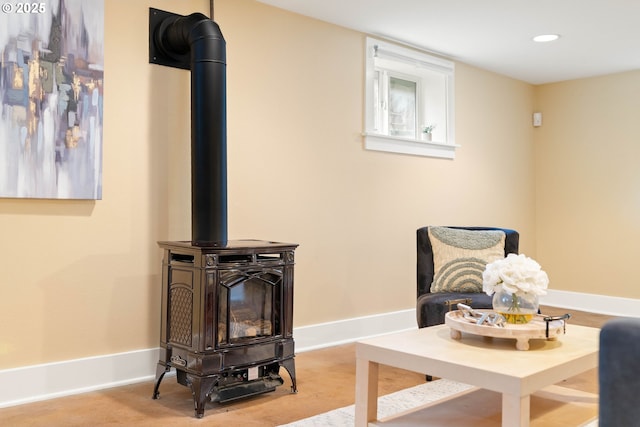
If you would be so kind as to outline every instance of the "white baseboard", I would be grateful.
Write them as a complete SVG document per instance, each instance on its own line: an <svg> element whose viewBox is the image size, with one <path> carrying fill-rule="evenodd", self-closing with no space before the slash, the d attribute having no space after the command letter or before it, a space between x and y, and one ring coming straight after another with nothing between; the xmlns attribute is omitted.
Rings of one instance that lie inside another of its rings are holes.
<svg viewBox="0 0 640 427"><path fill-rule="evenodd" d="M29 403L150 380L154 380L159 354L159 348L154 348L129 352L9 369L0 371L0 384L11 386L0 387L0 408ZM297 352L301 352L352 342L362 338L416 327L415 309L343 320L298 328L294 328L294 336ZM153 390L149 389L150 399Z"/></svg>
<svg viewBox="0 0 640 427"><path fill-rule="evenodd" d="M122 353L9 369L0 371L0 408L12 406L135 383L154 379L159 355L159 348L153 348ZM368 337L410 329L417 327L414 308L404 310L293 328L297 353L353 342ZM638 317L640 300L570 292L549 290L548 295L541 298L541 304L617 316Z"/></svg>
<svg viewBox="0 0 640 427"><path fill-rule="evenodd" d="M0 404L0 408L28 403L119 386L150 380L154 378L159 355L159 348L154 348L121 353L29 366L0 371ZM150 398L153 390L149 390Z"/></svg>
<svg viewBox="0 0 640 427"><path fill-rule="evenodd" d="M294 328L294 335L296 352L302 352L353 342L360 339L409 329L417 328L416 312L414 308L406 310L372 315Z"/></svg>
<svg viewBox="0 0 640 427"><path fill-rule="evenodd" d="M640 300L636 299L573 292L556 290L548 290L548 294L540 298L540 304L545 305L608 315L626 317L640 317Z"/></svg>

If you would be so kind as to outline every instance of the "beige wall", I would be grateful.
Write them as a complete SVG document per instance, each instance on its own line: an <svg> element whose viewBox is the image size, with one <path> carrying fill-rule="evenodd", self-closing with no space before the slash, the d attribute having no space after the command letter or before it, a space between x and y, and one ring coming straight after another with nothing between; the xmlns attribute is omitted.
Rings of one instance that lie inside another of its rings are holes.
<svg viewBox="0 0 640 427"><path fill-rule="evenodd" d="M160 239L180 237L167 219L174 210L174 199L169 197L172 184L166 174L170 157L183 140L189 141L189 73L148 65L148 10L150 6L186 14L198 10L208 12L208 1L145 1L105 0L105 77L103 175L103 199L99 201L67 201L0 199L0 262L2 266L0 305L0 369L154 347L158 345L160 253L155 242Z"/></svg>
<svg viewBox="0 0 640 427"><path fill-rule="evenodd" d="M640 299L636 268L640 251L640 177L639 171L640 149L640 128L638 124L640 116L640 70L619 74L545 85L536 88L536 106L543 114L543 126L535 130L536 166L536 196L538 259L550 276L553 288L586 293Z"/></svg>
<svg viewBox="0 0 640 427"><path fill-rule="evenodd" d="M224 31L228 49L230 236L292 241L300 244L297 254L295 322L298 326L413 307L415 302L415 229L426 224L499 224L523 230L523 248L534 251L534 225L531 108L534 90L529 85L459 64L456 77L457 142L462 146L455 161L365 151L362 144L364 35L251 2L217 1L216 18Z"/></svg>
<svg viewBox="0 0 640 427"><path fill-rule="evenodd" d="M534 256L536 252L532 111L534 87L462 64L456 64L456 137L460 147L455 161L364 151L362 142L363 52L365 35L275 9L250 0L217 0L215 16L228 42L228 105L229 235L231 239L254 238L298 243L295 297L295 327L411 308L415 301L415 229L426 224L498 225L516 228L522 233L521 251ZM106 6L104 173L103 201L86 202L0 199L0 221L2 276L0 306L0 369L158 346L161 254L156 240L190 240L189 133L189 73L148 64L148 6L183 14L207 10L209 1L146 1L108 0Z"/></svg>

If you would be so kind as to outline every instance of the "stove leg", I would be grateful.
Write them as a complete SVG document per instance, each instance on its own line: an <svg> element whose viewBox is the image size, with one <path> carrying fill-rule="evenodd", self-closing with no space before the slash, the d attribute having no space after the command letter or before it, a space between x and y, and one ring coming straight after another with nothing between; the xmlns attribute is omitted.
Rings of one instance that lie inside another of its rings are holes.
<svg viewBox="0 0 640 427"><path fill-rule="evenodd" d="M195 415L198 418L202 418L204 414L206 400L211 393L214 387L218 382L218 376L216 375L205 377L201 377L189 374L187 374L187 381L191 389L194 401Z"/></svg>
<svg viewBox="0 0 640 427"><path fill-rule="evenodd" d="M159 387L162 380L165 374L171 370L170 366L168 366L160 362L157 364L156 373L156 381L152 397L154 399L158 399L159 397Z"/></svg>
<svg viewBox="0 0 640 427"><path fill-rule="evenodd" d="M295 368L295 363L293 358L289 359L287 359L282 361L282 365L287 371L292 381L292 385L291 390L292 393L297 393L296 377Z"/></svg>

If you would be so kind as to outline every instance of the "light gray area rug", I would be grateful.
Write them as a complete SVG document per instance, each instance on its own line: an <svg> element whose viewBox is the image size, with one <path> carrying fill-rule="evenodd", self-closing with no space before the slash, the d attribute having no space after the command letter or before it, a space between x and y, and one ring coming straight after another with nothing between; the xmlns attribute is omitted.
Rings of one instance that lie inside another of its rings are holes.
<svg viewBox="0 0 640 427"><path fill-rule="evenodd" d="M384 419L423 407L430 403L470 391L476 387L444 379L440 379L383 396L378 399L378 419ZM354 405L351 405L277 427L354 427ZM598 427L598 419L582 423L579 427ZM422 425L422 419L417 422L409 425Z"/></svg>
<svg viewBox="0 0 640 427"><path fill-rule="evenodd" d="M462 392L472 389L472 386L444 379L440 379L383 396L378 399L378 417L381 419L389 417ZM278 427L354 427L354 405L352 405L280 426Z"/></svg>

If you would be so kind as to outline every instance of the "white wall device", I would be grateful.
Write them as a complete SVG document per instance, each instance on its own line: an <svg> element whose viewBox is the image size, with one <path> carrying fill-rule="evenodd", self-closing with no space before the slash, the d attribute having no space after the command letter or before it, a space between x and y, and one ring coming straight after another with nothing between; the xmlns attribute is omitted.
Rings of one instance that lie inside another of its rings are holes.
<svg viewBox="0 0 640 427"><path fill-rule="evenodd" d="M534 127L538 127L542 126L542 113L540 112L534 112L533 115L533 125Z"/></svg>

